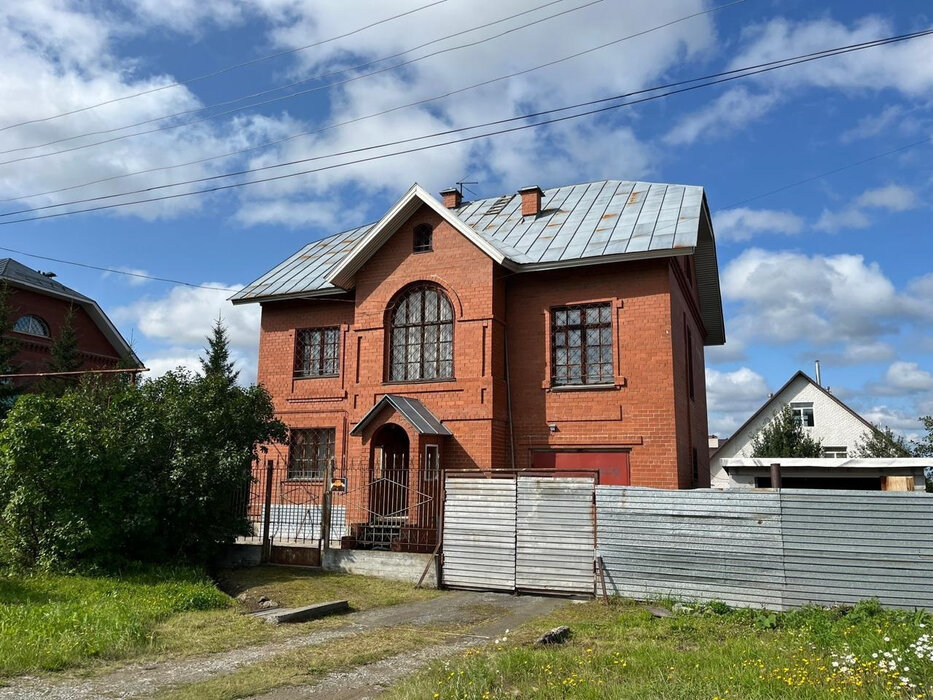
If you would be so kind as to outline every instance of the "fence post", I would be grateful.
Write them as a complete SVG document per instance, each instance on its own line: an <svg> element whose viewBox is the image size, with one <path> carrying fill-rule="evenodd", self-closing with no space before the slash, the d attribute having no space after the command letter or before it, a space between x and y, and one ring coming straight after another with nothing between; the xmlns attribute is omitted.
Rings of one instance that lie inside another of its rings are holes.
<svg viewBox="0 0 933 700"><path fill-rule="evenodd" d="M334 474L334 465L332 460L327 466L324 481L324 490L322 496L321 515L320 532L322 549L326 550L330 548L331 524L331 511L332 489Z"/></svg>
<svg viewBox="0 0 933 700"><path fill-rule="evenodd" d="M271 556L271 508L274 460L268 459L266 469L266 480L265 484L263 522L262 556L261 558L263 563L268 562Z"/></svg>
<svg viewBox="0 0 933 700"><path fill-rule="evenodd" d="M781 472L779 463L770 463L771 488L773 489L780 490L782 486L781 481Z"/></svg>

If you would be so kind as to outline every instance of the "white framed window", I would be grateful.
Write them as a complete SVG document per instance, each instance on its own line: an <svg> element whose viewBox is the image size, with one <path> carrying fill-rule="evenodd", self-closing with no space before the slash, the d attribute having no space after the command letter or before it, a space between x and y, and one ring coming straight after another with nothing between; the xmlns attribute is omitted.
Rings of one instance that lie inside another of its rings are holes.
<svg viewBox="0 0 933 700"><path fill-rule="evenodd" d="M438 445L426 445L424 456L424 481L436 481L439 477L440 466L439 463L439 449Z"/></svg>
<svg viewBox="0 0 933 700"><path fill-rule="evenodd" d="M828 458L848 458L847 448L844 446L824 446L822 449L822 456Z"/></svg>
<svg viewBox="0 0 933 700"><path fill-rule="evenodd" d="M804 427L814 427L814 419L813 402L792 402L790 406L795 419Z"/></svg>
<svg viewBox="0 0 933 700"><path fill-rule="evenodd" d="M21 333L43 337L51 337L49 327L45 320L35 315L29 314L21 317L16 321L13 327L14 331Z"/></svg>

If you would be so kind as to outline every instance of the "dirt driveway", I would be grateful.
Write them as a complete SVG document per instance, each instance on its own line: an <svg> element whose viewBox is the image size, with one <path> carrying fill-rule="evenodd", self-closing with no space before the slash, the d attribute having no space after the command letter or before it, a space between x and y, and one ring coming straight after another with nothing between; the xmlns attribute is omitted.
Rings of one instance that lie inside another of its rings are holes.
<svg viewBox="0 0 933 700"><path fill-rule="evenodd" d="M0 687L0 698L66 700L89 698L144 698L175 688L225 675L289 651L314 646L383 628L427 626L475 622L479 608L487 621L470 628L468 634L451 636L445 643L329 675L314 685L279 689L260 697L272 700L283 700L311 696L347 700L375 696L384 688L432 661L498 636L528 620L548 613L566 601L556 598L489 593L453 592L433 599L347 615L343 626L280 641L183 660L128 665L108 674L93 678L82 678L65 674L45 678L25 677L11 679L8 686Z"/></svg>

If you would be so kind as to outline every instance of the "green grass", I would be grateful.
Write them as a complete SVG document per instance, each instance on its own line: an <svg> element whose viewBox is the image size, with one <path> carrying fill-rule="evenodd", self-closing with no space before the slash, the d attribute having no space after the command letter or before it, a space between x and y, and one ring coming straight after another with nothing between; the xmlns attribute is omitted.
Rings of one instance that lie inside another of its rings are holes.
<svg viewBox="0 0 933 700"><path fill-rule="evenodd" d="M274 641L320 629L326 629L346 624L339 616L297 625L272 625L241 614L254 606L241 604L216 588L204 574L192 569L164 567L143 569L120 576L56 575L47 574L21 575L0 572L0 677L32 672L81 667L100 673L116 663L138 658L183 657ZM362 610L437 596L437 591L417 590L408 584L296 568L260 567L221 572L222 586L234 595L245 592L251 602L264 595L286 607L336 599L348 599L353 609Z"/></svg>
<svg viewBox="0 0 933 700"><path fill-rule="evenodd" d="M0 676L40 670L55 670L79 664L93 658L114 659L126 657L151 646L155 624L174 614L189 611L205 611L228 608L232 601L217 589L202 573L192 569L167 567L146 569L120 576L89 576L38 574L26 576L0 573Z"/></svg>
<svg viewBox="0 0 933 700"><path fill-rule="evenodd" d="M565 606L553 614L510 633L507 639L472 650L446 663L438 663L392 690L389 696L396 699L575 698L742 699L813 698L933 698L933 659L920 660L908 646L933 627L933 618L928 614L885 611L871 601L847 610L806 609L782 615L712 606L667 618L655 618L640 606L616 600L609 606L597 602ZM572 627L573 639L565 645L543 648L530 643L542 632L563 623ZM880 671L875 653L883 660L885 651L891 653L898 671ZM901 676L917 687L902 686Z"/></svg>

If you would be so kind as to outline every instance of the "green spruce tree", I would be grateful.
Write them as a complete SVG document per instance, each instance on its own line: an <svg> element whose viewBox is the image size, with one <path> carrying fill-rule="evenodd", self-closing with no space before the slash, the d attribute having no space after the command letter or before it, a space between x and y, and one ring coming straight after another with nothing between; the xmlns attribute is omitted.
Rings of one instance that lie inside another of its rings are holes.
<svg viewBox="0 0 933 700"><path fill-rule="evenodd" d="M208 345L205 349L205 356L199 358L205 378L217 378L221 380L229 387L235 386L240 371L234 370L234 361L230 359L229 341L226 329L223 323L222 318L218 317L213 326L211 336L207 337Z"/></svg>
<svg viewBox="0 0 933 700"><path fill-rule="evenodd" d="M786 404L781 410L775 414L772 420L755 435L752 444L752 457L783 457L787 458L798 457L820 457L822 452L821 442L807 435L800 422L794 415L790 406Z"/></svg>
<svg viewBox="0 0 933 700"><path fill-rule="evenodd" d="M53 340L50 350L50 360L46 370L50 373L61 373L78 371L82 365L78 345L78 338L75 328L75 310L73 304L68 310L58 334ZM38 383L37 388L38 392L57 396L63 395L67 389L77 384L81 375L71 376L51 376L45 377Z"/></svg>
<svg viewBox="0 0 933 700"><path fill-rule="evenodd" d="M19 367L15 360L19 349L19 342L11 336L14 323L10 306L10 288L4 279L0 284L0 374L4 375L18 373ZM22 388L11 379L0 379L0 418L4 417L16 399Z"/></svg>

